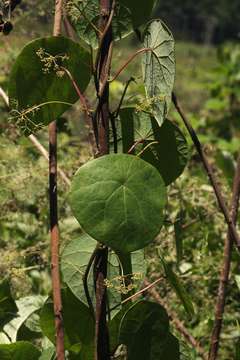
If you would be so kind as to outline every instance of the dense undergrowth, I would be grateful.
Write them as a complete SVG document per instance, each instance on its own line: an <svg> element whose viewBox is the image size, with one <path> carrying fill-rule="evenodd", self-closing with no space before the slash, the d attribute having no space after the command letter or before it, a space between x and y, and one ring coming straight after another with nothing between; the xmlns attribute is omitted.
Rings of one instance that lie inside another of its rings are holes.
<svg viewBox="0 0 240 360"><path fill-rule="evenodd" d="M207 351L214 314L214 305L222 256L223 243L227 230L223 217L218 210L212 189L209 185L197 155L192 147L192 157L183 175L171 186L165 220L165 227L158 239L146 251L148 270L152 280L163 275L163 280L157 287L161 296L167 298L168 306L174 310ZM0 259L0 276L10 275L13 293L17 299L30 294L47 295L50 288L49 265L47 182L48 164L26 138L20 138L17 130L8 123L5 105L0 98ZM230 185L239 146L239 126L236 120L240 111L239 91L235 85L239 80L240 71L231 55L235 50L238 60L240 51L233 47L225 46L222 51L209 47L188 43L178 43L176 51L177 65L176 91L195 128L199 131L200 137L211 160L217 161L219 168L215 170L227 201L230 199ZM59 142L59 165L70 177L81 164L91 157L86 131L77 115L77 111L71 110L64 117L60 126ZM239 321L239 255L234 251L231 278L228 290L220 356L222 360L233 359L235 352L235 344L240 336ZM195 315L190 321L178 299L165 280L156 245L160 244L166 258L183 281L196 309ZM12 34L10 39L0 38L0 85L6 90L8 75L13 61L27 38L26 34L19 36ZM59 179L59 209L62 249L71 238L79 233L79 229L66 204L66 184ZM118 98L127 80L131 77L132 69L141 71L140 64L136 60L127 69L124 76L112 85L113 101ZM136 96L141 100L142 89L136 76L135 81L130 86L126 101L129 105ZM133 42L129 40L120 49L118 62L132 52ZM47 147L47 135L44 129L38 136L42 143ZM176 113L172 110L169 117L181 124ZM39 27L38 33L42 35L42 31ZM230 73L233 81L229 82Z"/></svg>

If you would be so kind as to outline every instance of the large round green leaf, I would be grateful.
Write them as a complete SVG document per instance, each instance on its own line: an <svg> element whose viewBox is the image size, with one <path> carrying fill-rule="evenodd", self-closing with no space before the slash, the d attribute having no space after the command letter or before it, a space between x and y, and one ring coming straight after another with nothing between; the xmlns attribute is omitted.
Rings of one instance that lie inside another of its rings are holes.
<svg viewBox="0 0 240 360"><path fill-rule="evenodd" d="M143 55L142 61L143 65L143 76L146 92L151 110L159 125L161 126L168 112L171 102L171 96L173 89L175 74L174 40L170 30L158 19L149 23L144 33L144 46L152 50L146 51Z"/></svg>
<svg viewBox="0 0 240 360"><path fill-rule="evenodd" d="M162 354L164 349L164 346L168 338L169 332L169 321L168 316L165 310L161 305L147 301L140 301L132 306L125 314L121 322L119 333L119 343L127 345L128 353L128 360L144 360L146 359L151 360L163 360Z"/></svg>
<svg viewBox="0 0 240 360"><path fill-rule="evenodd" d="M159 127L156 120L148 113L136 111L134 107L127 107L120 110L119 119L116 119L117 123L118 137L118 151L127 152L131 149L134 144L139 143L131 152L136 154L140 154L140 157L151 164L158 169L166 185L168 185L177 179L182 173L187 163L189 157L187 141L184 135L176 125L170 121L166 119L162 126Z"/></svg>
<svg viewBox="0 0 240 360"><path fill-rule="evenodd" d="M152 241L153 241L159 232L163 222L163 211L166 201L166 191L163 180L157 170L151 165L137 157L124 154L111 154L91 161L84 165L78 170L73 179L69 196L69 202L75 216L86 233L87 233L95 239L113 248L114 250L122 252L130 252L144 247Z"/></svg>
<svg viewBox="0 0 240 360"><path fill-rule="evenodd" d="M90 57L89 53L83 47L69 39L64 37L47 37L34 40L25 46L17 58L10 75L9 88L10 107L13 111L13 118L17 125L21 127L26 135L42 126L47 124L56 119L65 111L69 108L70 104L75 103L78 97L69 78L58 66L63 66L69 71L83 93L91 77Z"/></svg>
<svg viewBox="0 0 240 360"><path fill-rule="evenodd" d="M3 360L38 360L41 354L39 350L34 346L31 343L27 342L19 341L19 342L8 344L1 344L0 347L0 359Z"/></svg>
<svg viewBox="0 0 240 360"><path fill-rule="evenodd" d="M61 271L63 276L63 280L68 286L76 297L83 302L87 304L83 283L83 275L84 275L92 254L96 246L96 241L86 234L82 234L80 237L72 240L66 245L61 255ZM108 289L108 299L110 308L112 308L121 302L121 293L118 288L120 287L121 283L119 276L120 271L119 258L113 251L110 251L108 259L108 271L107 280L111 286ZM146 271L146 263L144 258L144 254L141 249L130 254L132 265L132 271L136 288L138 288L141 280L144 276ZM93 302L95 301L95 293L93 277L93 269L91 268L88 278L88 289ZM135 280L137 276L140 280Z"/></svg>

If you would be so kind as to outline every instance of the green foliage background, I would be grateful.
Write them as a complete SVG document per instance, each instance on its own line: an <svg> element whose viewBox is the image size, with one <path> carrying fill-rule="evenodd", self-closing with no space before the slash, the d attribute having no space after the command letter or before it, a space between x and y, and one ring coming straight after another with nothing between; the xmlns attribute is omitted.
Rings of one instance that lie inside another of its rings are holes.
<svg viewBox="0 0 240 360"><path fill-rule="evenodd" d="M212 326L223 244L227 231L223 217L219 214L213 192L202 170L202 166L192 146L192 157L183 175L171 186L166 217L165 225L156 243L148 247L146 252L149 275L152 281L165 274L155 245L160 245L165 258L183 281L194 305L195 314L190 320L168 282L163 280L157 288L162 297L186 325L191 333L199 340L204 348L208 349L209 336ZM32 146L28 139L21 138L18 132L7 120L7 111L0 98L0 259L0 276L10 276L13 294L17 299L30 294L47 295L50 289L49 266L48 205L47 194L48 165ZM178 41L176 50L177 66L176 91L193 125L198 132L211 161L216 163L215 171L228 202L230 198L231 178L239 148L240 82L240 47L236 44L224 44L221 48ZM49 31L52 14L45 2L32 2L26 2L28 18L24 12L16 21L16 27L10 38L0 37L0 85L6 90L10 68L20 49L27 41L39 35L46 35ZM65 114L60 124L59 143L59 164L70 178L80 165L86 162L91 156L85 128L78 114L79 103L75 108ZM239 293L239 256L234 249L231 277L228 293L220 353L220 359L233 359L235 352L234 345L240 336ZM66 185L59 179L60 228L63 248L74 237L80 235L77 224L66 205ZM212 2L194 2L186 2L169 1L168 5L160 4L160 11L172 20L169 9L183 13L185 5L194 16L207 15ZM141 63L136 59L119 79L111 85L113 105L116 105L125 83L131 77L133 70L141 75ZM233 2L225 13L226 1L220 7L213 9L213 13L221 22L221 32L226 27L232 14L237 17L237 2ZM117 69L122 60L133 52L135 40L125 39L117 48L113 71ZM137 75L134 82L130 85L126 103L131 105L138 100L140 104L144 90L139 84ZM47 134L44 129L39 135L39 139L47 148ZM178 116L172 109L169 117L177 121L181 128ZM197 354L192 354L192 359L198 359ZM229 34L234 31L233 25L229 30ZM240 22L236 19L232 23Z"/></svg>

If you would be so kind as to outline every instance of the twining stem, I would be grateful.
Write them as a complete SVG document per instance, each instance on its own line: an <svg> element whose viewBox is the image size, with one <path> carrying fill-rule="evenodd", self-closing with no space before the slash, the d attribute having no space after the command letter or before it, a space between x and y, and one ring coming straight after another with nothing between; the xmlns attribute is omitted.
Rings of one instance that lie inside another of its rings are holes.
<svg viewBox="0 0 240 360"><path fill-rule="evenodd" d="M209 178L211 184L215 193L218 203L220 209L224 216L225 220L227 224L232 237L237 247L238 251L240 251L240 239L235 226L232 220L227 207L224 200L219 186L216 179L212 168L203 150L202 144L200 142L196 133L189 122L182 110L178 102L176 95L173 92L172 96L172 100L174 104L176 109L184 123L190 135L198 153L205 169Z"/></svg>
<svg viewBox="0 0 240 360"><path fill-rule="evenodd" d="M132 76L127 82L125 85L120 101L117 108L114 112L114 116L117 118L119 114L121 108L127 92L129 86L132 81L136 81L135 80Z"/></svg>
<svg viewBox="0 0 240 360"><path fill-rule="evenodd" d="M215 318L211 338L208 360L213 360L217 359L218 351L220 342L220 338L221 330L226 298L226 292L229 279L230 268L231 264L231 258L233 243L233 241L230 229L228 231L225 242L224 249L223 263L219 282L218 293L215 310ZM233 184L233 189L231 203L231 217L234 224L236 225L239 204L240 190L240 155L239 153Z"/></svg>
<svg viewBox="0 0 240 360"><path fill-rule="evenodd" d="M50 215L51 252L51 271L53 294L54 315L55 321L55 328L56 350L57 360L65 360L64 341L64 332L62 310L61 288L59 264L59 245L60 239L59 239L58 216L57 187L57 130L56 121L49 124L49 193ZM59 36L61 33L61 25L63 1L61 0L55 0L55 12L53 32L53 36Z"/></svg>
<svg viewBox="0 0 240 360"><path fill-rule="evenodd" d="M100 21L99 26L102 36L99 36L99 54L95 68L95 82L98 101L96 116L97 132L98 137L99 157L109 153L109 123L110 119L109 102L109 85L107 80L109 76L111 63L112 51L112 46L113 42L112 37L112 28L110 20L113 13L113 5L111 0L99 0L100 10ZM94 265L94 278L96 298L95 335L95 351L94 360L110 360L109 341L106 316L107 312L107 295L105 283L107 276L108 248L100 245L95 256Z"/></svg>
<svg viewBox="0 0 240 360"><path fill-rule="evenodd" d="M88 304L94 318L95 318L95 313L91 297L89 292L88 285L88 277L92 266L95 259L98 247L97 246L91 255L90 259L87 265L85 272L83 276L83 282L84 290L87 300Z"/></svg>
<svg viewBox="0 0 240 360"><path fill-rule="evenodd" d="M112 3L111 10L109 15L108 20L106 24L103 29L103 33L102 31L100 38L99 36L99 44L96 56L95 64L94 69L94 71L97 71L97 69L99 62L100 54L102 47L103 41L107 32L109 29L111 25L114 14L115 2L115 0L113 0Z"/></svg>
<svg viewBox="0 0 240 360"><path fill-rule="evenodd" d="M107 312L107 296L105 282L107 275L108 252L108 248L100 246L97 251L95 255L94 262L94 278L96 298L95 324L95 353L94 360L110 360L109 341L106 316Z"/></svg>
<svg viewBox="0 0 240 360"><path fill-rule="evenodd" d="M135 58L136 57L140 54L148 51L153 51L153 49L151 48L144 48L137 50L135 53L130 56L127 60L119 69L113 77L113 78L110 79L110 82L114 81L122 72Z"/></svg>

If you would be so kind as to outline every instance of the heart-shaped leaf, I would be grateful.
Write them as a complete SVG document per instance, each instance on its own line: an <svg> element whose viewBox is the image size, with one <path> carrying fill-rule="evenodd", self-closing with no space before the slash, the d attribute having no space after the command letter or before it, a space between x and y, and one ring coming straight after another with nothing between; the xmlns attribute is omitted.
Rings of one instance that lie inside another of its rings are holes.
<svg viewBox="0 0 240 360"><path fill-rule="evenodd" d="M118 151L127 153L130 149L132 153L139 154L140 157L151 164L158 169L166 185L168 185L177 179L182 173L188 161L189 155L187 142L184 135L176 125L167 119L161 127L159 127L155 119L150 115L148 113L136 111L134 107L128 107L120 110L119 119L116 119L116 125L118 132Z"/></svg>
<svg viewBox="0 0 240 360"><path fill-rule="evenodd" d="M114 154L101 157L93 160L84 165L78 170L73 179L69 196L69 202L75 216L86 233L87 233L95 239L113 248L114 250L122 252L130 252L144 247L155 239L161 228L163 221L163 211L166 201L166 192L163 180L157 170L151 165L137 157L123 154Z"/></svg>
<svg viewBox="0 0 240 360"><path fill-rule="evenodd" d="M141 111L143 112L136 111L135 107L125 107L120 110L119 114L119 118L116 119L117 136L118 144L118 152L128 153L130 149L133 154L135 149L131 150L132 146L136 143L142 140L153 139L153 131L152 126L151 117L148 113Z"/></svg>
<svg viewBox="0 0 240 360"><path fill-rule="evenodd" d="M171 96L173 88L175 75L174 39L170 31L163 22L158 19L149 23L144 33L144 48L150 49L144 53L142 58L143 68L143 77L149 105L153 115L156 119L160 127L161 126L168 112L171 101Z"/></svg>
<svg viewBox="0 0 240 360"><path fill-rule="evenodd" d="M183 134L179 128L174 124L170 121L166 119L162 126L160 128L154 119L152 119L153 131L154 140L147 140L138 145L135 152L140 153L141 158L148 162L154 166L158 169L166 185L168 185L175 181L182 173L188 161L189 157L188 147L187 142Z"/></svg>
<svg viewBox="0 0 240 360"><path fill-rule="evenodd" d="M119 343L127 345L128 355L128 360L143 360L147 359L152 360L158 359L161 360L165 360L164 355L165 346L169 339L169 323L168 316L165 310L161 305L147 301L140 301L132 306L125 314L121 322L119 334ZM176 356L172 360L178 359Z"/></svg>
<svg viewBox="0 0 240 360"><path fill-rule="evenodd" d="M64 67L69 71L83 93L87 86L91 77L90 57L89 53L83 47L69 39L64 37L47 37L34 40L25 46L17 58L10 75L9 90L10 107L12 110L12 119L22 130L26 135L42 126L47 124L56 119L69 108L69 106L77 101L78 97L71 81L61 68Z"/></svg>
<svg viewBox="0 0 240 360"><path fill-rule="evenodd" d="M68 286L76 297L83 302L87 304L83 283L83 275L84 275L88 264L96 246L96 241L86 234L82 233L80 237L72 240L66 245L61 255L61 271L63 276L63 280ZM121 303L121 293L118 288L120 287L121 283L119 278L120 272L120 259L115 253L111 251L108 258L108 272L107 279L109 284L108 293L108 299L110 308L112 308ZM143 278L146 271L146 266L143 250L139 250L131 253L132 271L127 273L133 276L135 288L139 288L140 282ZM95 301L95 292L93 278L93 272L91 268L88 278L88 289L93 302ZM139 280L136 280L137 276Z"/></svg>

